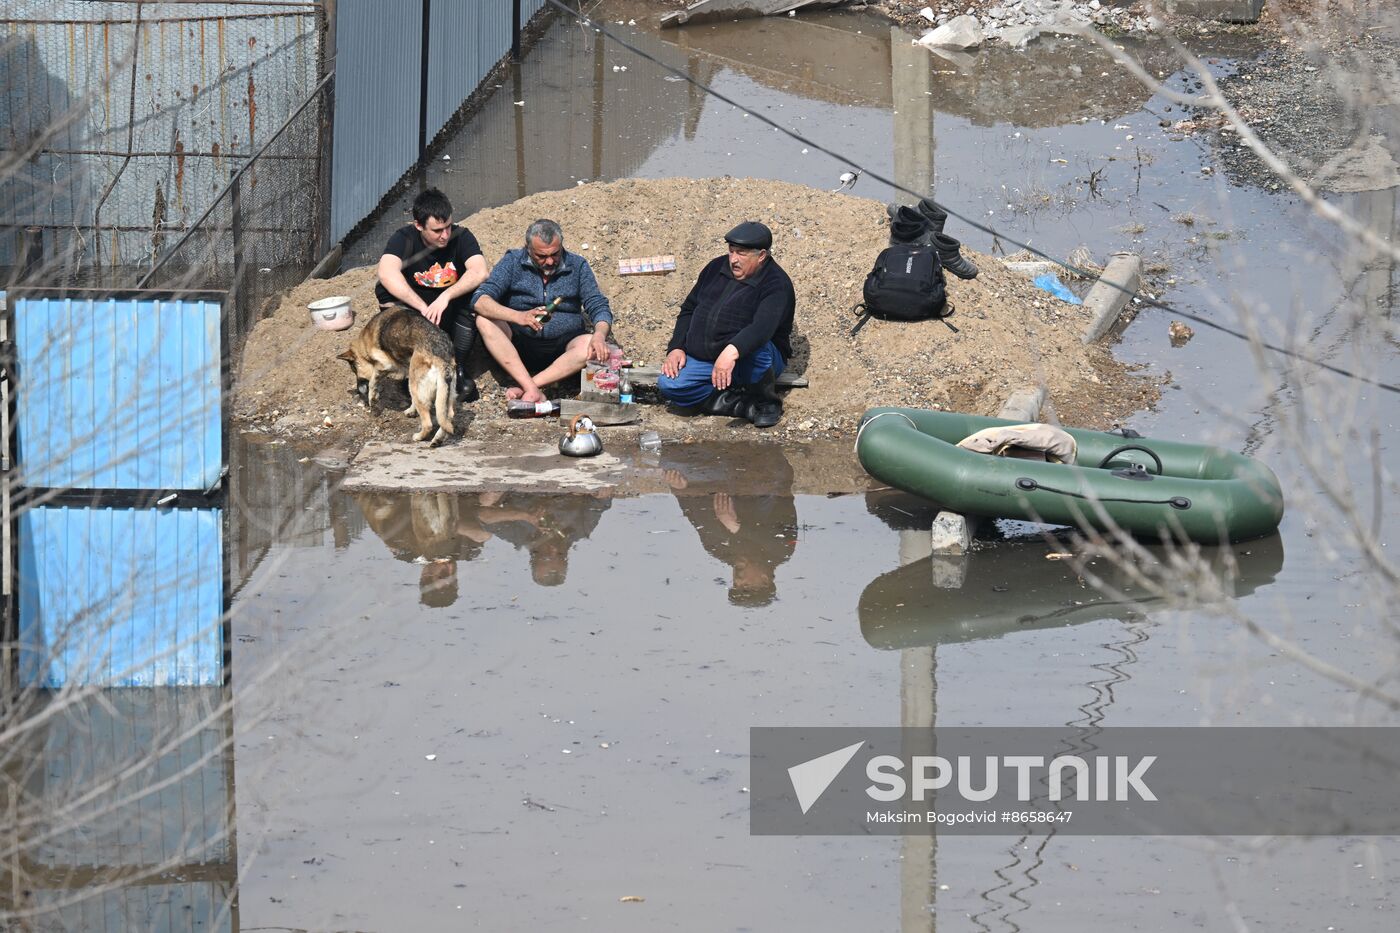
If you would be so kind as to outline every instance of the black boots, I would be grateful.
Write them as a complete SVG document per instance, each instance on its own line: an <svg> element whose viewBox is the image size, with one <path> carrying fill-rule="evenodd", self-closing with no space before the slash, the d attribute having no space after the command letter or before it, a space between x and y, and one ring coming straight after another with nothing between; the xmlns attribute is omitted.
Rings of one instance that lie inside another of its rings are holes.
<svg viewBox="0 0 1400 933"><path fill-rule="evenodd" d="M460 404L469 404L479 400L480 394L474 380L467 376L464 368L459 368L457 379L457 391L456 402Z"/></svg>
<svg viewBox="0 0 1400 933"><path fill-rule="evenodd" d="M935 245L942 267L953 275L965 279L975 278L980 270L960 253L960 242L942 232L948 216L931 198L923 198L916 207L888 205L887 210L890 217L890 245L905 243L916 245L927 244Z"/></svg>
<svg viewBox="0 0 1400 933"><path fill-rule="evenodd" d="M480 396L477 386L468 375L468 364L476 336L476 329L473 315L465 310L457 310L451 324L450 329L457 372L457 403L469 404L478 400Z"/></svg>
<svg viewBox="0 0 1400 933"><path fill-rule="evenodd" d="M783 406L776 390L776 372L770 367L758 383L713 392L701 405L701 411L705 414L726 417L738 417L750 421L755 427L764 428L776 425L782 417Z"/></svg>
<svg viewBox="0 0 1400 933"><path fill-rule="evenodd" d="M740 407L737 414L749 421L757 428L767 428L776 425L781 419L783 412L783 404L776 390L776 372L770 367L759 382L745 387L746 403Z"/></svg>
<svg viewBox="0 0 1400 933"><path fill-rule="evenodd" d="M963 279L973 279L978 275L979 271L977 267L960 253L960 242L944 234L937 234L934 239L934 244L943 268L952 274Z"/></svg>
<svg viewBox="0 0 1400 933"><path fill-rule="evenodd" d="M901 243L916 245L931 245L932 235L927 218L913 207L889 205L888 210L890 217L890 245Z"/></svg>
<svg viewBox="0 0 1400 933"><path fill-rule="evenodd" d="M710 415L732 417L737 415L742 404L747 401L743 387L736 387L723 390L715 390L702 404L701 409L703 413Z"/></svg>

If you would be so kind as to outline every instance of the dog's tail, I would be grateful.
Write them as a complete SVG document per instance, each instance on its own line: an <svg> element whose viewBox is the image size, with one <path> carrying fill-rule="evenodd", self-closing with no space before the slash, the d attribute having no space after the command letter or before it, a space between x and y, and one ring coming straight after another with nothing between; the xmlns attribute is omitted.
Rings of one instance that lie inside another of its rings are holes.
<svg viewBox="0 0 1400 933"><path fill-rule="evenodd" d="M456 376L456 366L450 362L445 364L436 364L442 368L442 377L436 380L436 389L434 403L435 412L438 424L438 429L431 442L432 447L442 443L448 435L453 435L455 414L454 405Z"/></svg>

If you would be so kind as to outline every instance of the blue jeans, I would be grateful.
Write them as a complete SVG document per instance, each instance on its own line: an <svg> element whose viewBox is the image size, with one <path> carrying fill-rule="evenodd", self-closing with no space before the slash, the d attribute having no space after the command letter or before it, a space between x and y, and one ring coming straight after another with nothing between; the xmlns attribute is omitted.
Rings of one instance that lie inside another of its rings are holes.
<svg viewBox="0 0 1400 933"><path fill-rule="evenodd" d="M676 405L686 407L698 405L705 401L715 389L711 381L713 363L688 357L685 364L674 379L663 374L658 379L658 389L664 398ZM737 388L759 381L771 367L774 371L774 376L780 375L785 367L785 361L774 343L770 341L751 354L738 360L733 369L731 386Z"/></svg>

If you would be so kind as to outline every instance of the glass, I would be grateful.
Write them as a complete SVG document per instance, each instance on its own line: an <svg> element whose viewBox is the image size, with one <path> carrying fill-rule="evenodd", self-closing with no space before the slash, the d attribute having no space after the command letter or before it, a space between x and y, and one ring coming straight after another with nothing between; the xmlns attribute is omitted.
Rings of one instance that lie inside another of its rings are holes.
<svg viewBox="0 0 1400 933"><path fill-rule="evenodd" d="M662 441L658 433L654 431L647 431L640 435L639 442L640 449L645 452L657 452L661 449Z"/></svg>

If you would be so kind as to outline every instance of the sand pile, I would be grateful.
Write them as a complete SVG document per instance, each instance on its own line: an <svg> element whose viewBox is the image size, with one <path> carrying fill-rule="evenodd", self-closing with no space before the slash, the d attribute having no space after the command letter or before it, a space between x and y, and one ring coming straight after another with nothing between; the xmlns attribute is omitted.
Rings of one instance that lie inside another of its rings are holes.
<svg viewBox="0 0 1400 933"><path fill-rule="evenodd" d="M907 325L872 320L854 339L849 334L865 275L888 237L884 206L877 202L769 180L719 179L628 180L536 195L465 218L491 263L521 243L524 229L535 217L552 217L564 226L566 248L588 258L616 314L615 336L633 359L659 366L680 304L705 263L723 252L722 234L741 219L760 219L775 231L774 256L793 278L798 298L792 368L807 375L811 387L788 392L785 417L778 427L762 433L733 419L678 415L658 403L644 406L644 425L669 437L754 437L775 440L850 433L867 407L894 404L994 414L1008 394L1019 386L1044 384L1063 424L1102 428L1156 401L1155 381L1129 372L1103 348L1081 346L1087 312L1055 299L989 257L971 254L983 273L972 282L948 278L957 334L936 320ZM350 393L354 381L345 363L334 358L375 310L372 266L293 288L258 324L245 346L235 405L236 417L247 427L295 437L355 445L371 438L408 438L409 422L392 409L371 415ZM503 377L478 345L472 370L483 396L478 403L459 407L458 424L472 437L540 428L505 419ZM323 332L310 328L306 306L311 300L340 294L351 296L358 317L351 331ZM618 276L618 259L675 253L678 270L665 276Z"/></svg>

